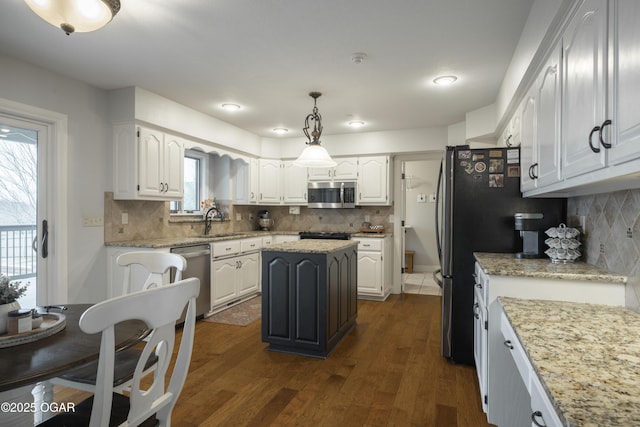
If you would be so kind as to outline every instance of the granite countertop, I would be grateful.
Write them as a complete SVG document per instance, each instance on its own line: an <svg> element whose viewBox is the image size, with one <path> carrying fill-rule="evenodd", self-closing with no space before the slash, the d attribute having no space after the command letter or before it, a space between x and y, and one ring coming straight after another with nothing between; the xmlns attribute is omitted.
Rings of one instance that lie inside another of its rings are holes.
<svg viewBox="0 0 640 427"><path fill-rule="evenodd" d="M600 282L621 283L627 283L627 276L614 273L583 262L578 262L563 264L555 264L551 262L549 258L531 259L516 259L514 254L474 252L474 256L485 272L490 275L528 277L554 279L596 281Z"/></svg>
<svg viewBox="0 0 640 427"><path fill-rule="evenodd" d="M253 231L222 233L218 234L214 233L208 236L193 236L173 237L146 239L112 242L105 242L105 246L128 247L153 248L161 248L183 246L187 246L199 244L204 244L212 242L238 239L254 237L261 237L275 235L298 235L299 231L266 231L257 230Z"/></svg>
<svg viewBox="0 0 640 427"><path fill-rule="evenodd" d="M341 250L358 245L358 241L348 240L318 239L304 239L302 240L281 243L271 245L262 249L264 251L288 252L305 253L329 253Z"/></svg>
<svg viewBox="0 0 640 427"><path fill-rule="evenodd" d="M505 312L560 418L566 426L640 426L640 338L640 314L623 307L590 304L519 299L499 297Z"/></svg>

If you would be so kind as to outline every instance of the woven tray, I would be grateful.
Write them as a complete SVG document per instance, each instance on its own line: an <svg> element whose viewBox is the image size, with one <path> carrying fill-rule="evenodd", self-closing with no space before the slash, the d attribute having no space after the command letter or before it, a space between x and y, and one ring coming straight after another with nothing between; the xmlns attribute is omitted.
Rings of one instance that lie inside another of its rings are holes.
<svg viewBox="0 0 640 427"><path fill-rule="evenodd" d="M0 335L0 348L5 348L32 342L52 335L62 330L66 327L66 319L64 315L59 313L42 313L43 321L39 327L23 333L14 335Z"/></svg>

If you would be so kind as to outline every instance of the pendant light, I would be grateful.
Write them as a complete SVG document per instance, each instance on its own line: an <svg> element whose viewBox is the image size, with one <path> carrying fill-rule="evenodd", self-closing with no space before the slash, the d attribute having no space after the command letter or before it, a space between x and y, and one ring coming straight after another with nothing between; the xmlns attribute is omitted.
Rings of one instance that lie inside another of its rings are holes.
<svg viewBox="0 0 640 427"><path fill-rule="evenodd" d="M110 22L120 9L120 0L25 0L26 4L39 16L52 25L60 28L68 35L74 32L88 32L98 30Z"/></svg>
<svg viewBox="0 0 640 427"><path fill-rule="evenodd" d="M322 127L321 116L318 112L316 103L317 98L321 96L321 92L312 92L308 94L314 99L314 106L312 112L306 117L303 131L308 140L307 146L293 164L300 167L312 167L319 168L336 166L337 164L330 156L326 149L320 145L320 138L322 131ZM313 129L310 135L309 132L311 126L311 122L313 122Z"/></svg>

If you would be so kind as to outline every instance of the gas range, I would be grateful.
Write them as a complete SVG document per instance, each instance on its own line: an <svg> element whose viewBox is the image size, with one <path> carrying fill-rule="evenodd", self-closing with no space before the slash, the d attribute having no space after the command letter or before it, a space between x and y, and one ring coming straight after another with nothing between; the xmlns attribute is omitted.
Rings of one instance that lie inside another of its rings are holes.
<svg viewBox="0 0 640 427"><path fill-rule="evenodd" d="M343 240L347 240L351 239L351 233L345 232L321 232L303 231L299 233L300 239L326 239Z"/></svg>

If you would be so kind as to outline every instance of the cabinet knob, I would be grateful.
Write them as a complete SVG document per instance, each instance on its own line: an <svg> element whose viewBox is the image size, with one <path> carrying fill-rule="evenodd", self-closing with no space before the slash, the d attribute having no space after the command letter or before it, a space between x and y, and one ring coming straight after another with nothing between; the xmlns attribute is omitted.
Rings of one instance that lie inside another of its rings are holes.
<svg viewBox="0 0 640 427"><path fill-rule="evenodd" d="M531 418L532 422L535 426L542 427L546 427L546 425L544 422L541 411L536 411L531 414ZM538 418L542 420L542 424L540 424L537 420Z"/></svg>
<svg viewBox="0 0 640 427"><path fill-rule="evenodd" d="M481 283L476 283L475 285L478 289L482 289L483 287Z"/></svg>
<svg viewBox="0 0 640 427"><path fill-rule="evenodd" d="M511 341L510 340L506 340L505 342L504 340L504 345L510 349L511 350L515 349L514 348L514 346L513 346Z"/></svg>

